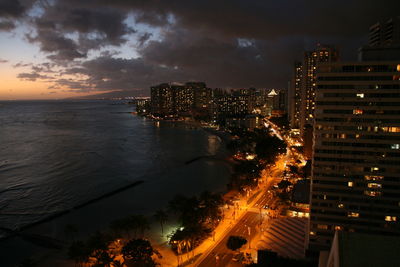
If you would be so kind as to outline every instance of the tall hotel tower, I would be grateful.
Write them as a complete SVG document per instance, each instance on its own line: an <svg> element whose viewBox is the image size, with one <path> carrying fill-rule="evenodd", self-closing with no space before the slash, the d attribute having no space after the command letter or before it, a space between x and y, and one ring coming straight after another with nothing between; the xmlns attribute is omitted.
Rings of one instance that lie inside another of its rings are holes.
<svg viewBox="0 0 400 267"><path fill-rule="evenodd" d="M309 230L309 250L324 250L330 246L335 230L392 235L400 235L400 73L400 60L399 53L393 53L396 49L392 46L369 46L361 49L365 61L353 62L336 62L319 65L317 79L312 176L311 203L311 212ZM374 34L375 42L380 43Z"/></svg>

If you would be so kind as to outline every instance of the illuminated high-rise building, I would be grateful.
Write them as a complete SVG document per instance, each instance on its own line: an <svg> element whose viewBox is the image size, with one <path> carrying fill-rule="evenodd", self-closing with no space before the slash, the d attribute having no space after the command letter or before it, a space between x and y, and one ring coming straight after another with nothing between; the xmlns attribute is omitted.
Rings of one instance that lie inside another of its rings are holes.
<svg viewBox="0 0 400 267"><path fill-rule="evenodd" d="M205 83L201 82L189 82L185 84L179 83L165 83L151 87L151 109L153 115L164 117L165 116L171 116L194 115L194 113L198 114L199 112L203 115L207 115L211 110L212 96L210 88L207 88Z"/></svg>
<svg viewBox="0 0 400 267"><path fill-rule="evenodd" d="M291 129L300 129L301 103L301 93L303 77L303 68L301 62L295 62L294 67L294 73L288 93L288 117L290 124Z"/></svg>
<svg viewBox="0 0 400 267"><path fill-rule="evenodd" d="M317 84L314 135L314 150L313 157L309 246L311 250L325 249L330 246L335 230L350 231L400 236L400 80L400 61L363 61L361 62L335 62L320 64L316 82Z"/></svg>
<svg viewBox="0 0 400 267"><path fill-rule="evenodd" d="M303 134L306 124L312 125L314 120L315 100L316 78L317 69L319 64L329 62L333 62L338 60L338 51L334 47L325 45L318 44L316 50L312 51L305 52L305 53L302 71L303 71L302 77L301 88L301 94L300 129Z"/></svg>
<svg viewBox="0 0 400 267"><path fill-rule="evenodd" d="M162 117L167 116L171 116L176 114L175 107L175 95L173 89L170 84L166 83L164 83L157 86L155 86L151 87L151 113L156 116L160 116Z"/></svg>

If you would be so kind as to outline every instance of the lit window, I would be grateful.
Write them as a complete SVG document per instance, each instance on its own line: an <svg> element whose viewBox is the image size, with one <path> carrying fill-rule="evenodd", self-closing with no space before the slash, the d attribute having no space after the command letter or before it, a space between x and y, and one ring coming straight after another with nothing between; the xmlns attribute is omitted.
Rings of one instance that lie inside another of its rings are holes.
<svg viewBox="0 0 400 267"><path fill-rule="evenodd" d="M400 64L398 64L397 67L397 71L400 71Z"/></svg>
<svg viewBox="0 0 400 267"><path fill-rule="evenodd" d="M379 171L379 168L377 167L371 167L371 172Z"/></svg>
<svg viewBox="0 0 400 267"><path fill-rule="evenodd" d="M400 127L388 127L388 132L400 132Z"/></svg>
<svg viewBox="0 0 400 267"><path fill-rule="evenodd" d="M385 216L385 221L395 221L393 222L397 221L397 217L395 216Z"/></svg>
<svg viewBox="0 0 400 267"><path fill-rule="evenodd" d="M358 218L359 217L359 213L355 212L348 212L348 217Z"/></svg>
<svg viewBox="0 0 400 267"><path fill-rule="evenodd" d="M366 190L365 192L364 190L364 194L371 197L376 197L381 195L382 193L378 191L374 191Z"/></svg>
<svg viewBox="0 0 400 267"><path fill-rule="evenodd" d="M338 203L338 208L344 208L344 204L340 203L339 205Z"/></svg>
<svg viewBox="0 0 400 267"><path fill-rule="evenodd" d="M359 98L364 98L364 93L358 93L355 95Z"/></svg>
<svg viewBox="0 0 400 267"><path fill-rule="evenodd" d="M348 187L353 187L353 182L351 181L348 182Z"/></svg>
<svg viewBox="0 0 400 267"><path fill-rule="evenodd" d="M369 183L367 184L368 188L380 188L383 186L381 184L375 183Z"/></svg>
<svg viewBox="0 0 400 267"><path fill-rule="evenodd" d="M366 180L379 181L384 179L384 176L370 175L365 175L364 178Z"/></svg>
<svg viewBox="0 0 400 267"><path fill-rule="evenodd" d="M327 230L328 229L328 225L320 224L318 224L317 227L319 229Z"/></svg>
<svg viewBox="0 0 400 267"><path fill-rule="evenodd" d="M343 230L343 227L341 226L335 226L335 228L334 229L338 231Z"/></svg>
<svg viewBox="0 0 400 267"><path fill-rule="evenodd" d="M310 231L310 235L313 236L317 234L313 231Z"/></svg>
<svg viewBox="0 0 400 267"><path fill-rule="evenodd" d="M359 109L354 109L353 112L353 114L358 115L363 114L363 110Z"/></svg>
<svg viewBox="0 0 400 267"><path fill-rule="evenodd" d="M391 147L391 149L400 149L400 144L392 144Z"/></svg>

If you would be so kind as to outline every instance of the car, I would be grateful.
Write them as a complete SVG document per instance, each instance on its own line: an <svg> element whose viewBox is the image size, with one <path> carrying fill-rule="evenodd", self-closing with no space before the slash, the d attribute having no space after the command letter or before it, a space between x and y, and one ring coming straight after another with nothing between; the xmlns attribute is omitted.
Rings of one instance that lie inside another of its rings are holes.
<svg viewBox="0 0 400 267"><path fill-rule="evenodd" d="M244 258L244 257L243 253L239 253L235 255L234 255L232 259L232 261L238 262L242 262Z"/></svg>
<svg viewBox="0 0 400 267"><path fill-rule="evenodd" d="M265 209L269 209L269 206L268 205L264 205L263 208Z"/></svg>

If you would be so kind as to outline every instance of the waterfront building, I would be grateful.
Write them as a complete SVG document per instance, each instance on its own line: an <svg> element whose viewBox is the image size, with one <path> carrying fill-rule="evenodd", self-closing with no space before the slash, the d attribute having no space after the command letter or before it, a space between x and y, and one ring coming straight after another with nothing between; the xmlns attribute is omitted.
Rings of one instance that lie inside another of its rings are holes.
<svg viewBox="0 0 400 267"><path fill-rule="evenodd" d="M175 108L175 95L173 91L173 89L170 84L166 83L164 83L157 86L152 86L151 89L151 111L154 116L164 117L167 116L172 116L176 115Z"/></svg>
<svg viewBox="0 0 400 267"><path fill-rule="evenodd" d="M194 96L193 103L193 109L195 117L201 118L209 121L212 110L212 89L207 87L205 83L203 82L189 82L185 84L189 89L193 90L194 93L193 98Z"/></svg>
<svg viewBox="0 0 400 267"><path fill-rule="evenodd" d="M147 114L151 112L151 103L149 98L147 97L139 97L135 99L136 106L136 110L138 114Z"/></svg>
<svg viewBox="0 0 400 267"><path fill-rule="evenodd" d="M178 115L182 116L183 115L187 115L191 113L193 109L194 105L194 88L190 86L186 86L185 84L173 83L171 85L174 96L173 100L174 112Z"/></svg>
<svg viewBox="0 0 400 267"><path fill-rule="evenodd" d="M400 236L400 131L400 61L363 61L361 62L335 62L320 64L316 82L317 86L314 133L314 146L312 170L311 217L309 228L309 249L314 250L327 249L331 244L335 230L354 232Z"/></svg>
<svg viewBox="0 0 400 267"><path fill-rule="evenodd" d="M206 87L206 84L202 82L190 82L186 83L165 83L151 87L151 109L153 115L162 117L169 116L195 116L197 115L208 116L211 111L212 98L211 89Z"/></svg>

